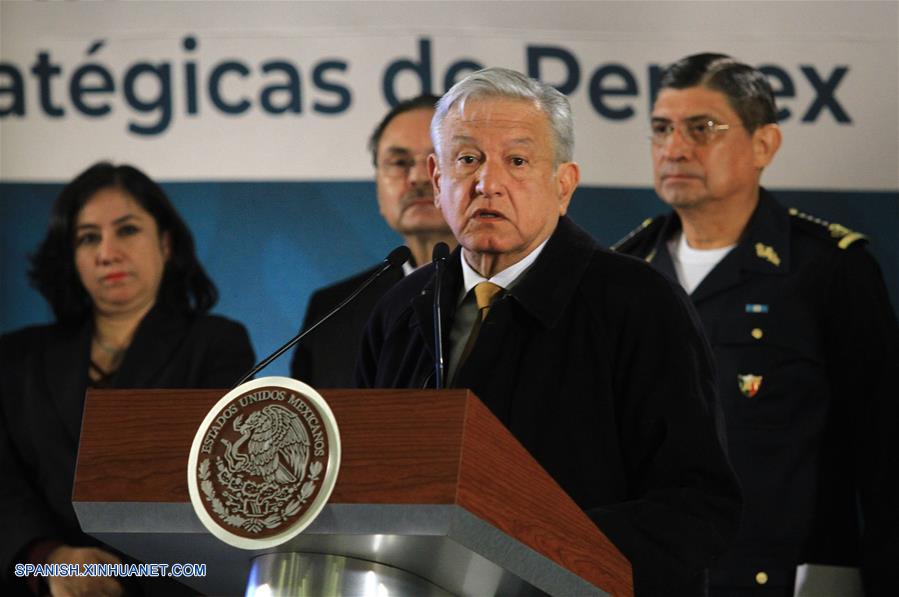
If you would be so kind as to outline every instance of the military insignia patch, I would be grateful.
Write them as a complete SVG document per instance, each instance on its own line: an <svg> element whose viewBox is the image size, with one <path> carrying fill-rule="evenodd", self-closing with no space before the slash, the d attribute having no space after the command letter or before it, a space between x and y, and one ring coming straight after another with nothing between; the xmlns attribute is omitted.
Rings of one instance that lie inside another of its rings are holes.
<svg viewBox="0 0 899 597"><path fill-rule="evenodd" d="M747 303L745 306L745 313L768 313L770 307L766 304L761 304Z"/></svg>
<svg viewBox="0 0 899 597"><path fill-rule="evenodd" d="M228 544L245 549L263 549L277 546L297 535L315 519L326 503L334 486L340 462L340 440L335 418L324 399L312 388L296 380L282 377L265 377L242 384L224 396L210 411L196 433L189 456L188 487L195 513L211 533Z"/></svg>
<svg viewBox="0 0 899 597"><path fill-rule="evenodd" d="M773 247L760 243L756 243L755 248L757 257L764 259L774 265L779 267L781 262L780 257L774 249Z"/></svg>
<svg viewBox="0 0 899 597"><path fill-rule="evenodd" d="M831 238L838 240L838 247L842 249L846 249L856 242L863 240L868 240L868 236L852 230L841 224L830 222L802 212L795 208L789 208L789 214L802 220L813 223L819 226L829 234Z"/></svg>
<svg viewBox="0 0 899 597"><path fill-rule="evenodd" d="M763 381L763 377L758 375L748 374L742 375L738 373L738 387L743 395L749 398L753 398L758 392Z"/></svg>

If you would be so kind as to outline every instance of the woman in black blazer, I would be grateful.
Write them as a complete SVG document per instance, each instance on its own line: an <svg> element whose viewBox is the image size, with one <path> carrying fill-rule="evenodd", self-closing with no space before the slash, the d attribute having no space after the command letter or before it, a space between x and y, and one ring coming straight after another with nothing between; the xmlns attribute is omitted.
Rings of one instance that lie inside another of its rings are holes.
<svg viewBox="0 0 899 597"><path fill-rule="evenodd" d="M133 166L97 163L66 185L54 206L47 234L32 259L31 282L51 304L56 320L52 325L34 326L0 337L0 545L0 571L11 584L53 594L119 594L123 587L113 578L51 577L45 583L13 576L15 563L94 563L119 561L118 557L81 532L70 500L85 391L89 387L130 388L230 388L253 364L254 356L246 330L238 323L206 313L217 300L217 290L196 258L192 235L159 186Z"/></svg>

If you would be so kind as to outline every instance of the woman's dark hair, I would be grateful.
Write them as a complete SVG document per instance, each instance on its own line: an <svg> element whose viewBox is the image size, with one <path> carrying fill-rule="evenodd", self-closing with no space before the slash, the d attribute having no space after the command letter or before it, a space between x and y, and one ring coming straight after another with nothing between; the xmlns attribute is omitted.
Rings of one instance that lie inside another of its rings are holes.
<svg viewBox="0 0 899 597"><path fill-rule="evenodd" d="M139 170L129 165L114 165L109 162L99 162L87 169L66 185L54 203L46 235L31 259L31 268L28 273L31 283L47 300L59 322L81 321L92 313L92 302L81 281L75 265L75 226L79 212L97 192L106 188L118 188L127 193L154 218L160 235L168 233L170 245L170 255L166 263L156 303L177 311L207 312L218 299L218 291L197 259L192 234L159 185Z"/></svg>
<svg viewBox="0 0 899 597"><path fill-rule="evenodd" d="M712 53L702 53L685 57L672 64L663 72L659 84L659 91L668 88L682 89L697 86L702 86L723 93L727 98L732 108L737 114L746 130L751 133L763 125L777 122L776 108L772 89L765 75L757 69L739 62L727 55Z"/></svg>

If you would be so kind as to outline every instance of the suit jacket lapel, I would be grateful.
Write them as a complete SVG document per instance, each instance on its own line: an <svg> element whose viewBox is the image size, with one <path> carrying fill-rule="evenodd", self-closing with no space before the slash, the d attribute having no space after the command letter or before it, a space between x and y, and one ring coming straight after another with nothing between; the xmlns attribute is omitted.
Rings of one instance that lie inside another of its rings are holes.
<svg viewBox="0 0 899 597"><path fill-rule="evenodd" d="M757 274L784 275L790 271L790 227L789 216L764 189L761 189L759 202L738 245L720 261L692 293L691 298L697 303L721 292L743 283L748 276Z"/></svg>
<svg viewBox="0 0 899 597"><path fill-rule="evenodd" d="M678 282L678 278L673 263L671 256L668 250L667 242L663 239L650 254L647 259L655 268L668 276L673 281Z"/></svg>
<svg viewBox="0 0 899 597"><path fill-rule="evenodd" d="M556 324L570 301L589 263L589 257L597 247L595 240L567 217L562 216L559 221L556 229L542 252L531 267L516 284L509 289L508 298L514 300L545 327L550 328Z"/></svg>
<svg viewBox="0 0 899 597"><path fill-rule="evenodd" d="M141 321L113 383L114 387L142 388L140 387L158 387L158 378L162 371L171 360L175 351L182 341L189 323L186 317L174 314L157 305Z"/></svg>
<svg viewBox="0 0 899 597"><path fill-rule="evenodd" d="M59 416L67 433L76 445L78 441L84 404L84 397L88 382L88 374L93 323L89 321L78 327L56 326L49 335L44 364L44 378L49 389L49 401Z"/></svg>
<svg viewBox="0 0 899 597"><path fill-rule="evenodd" d="M690 297L695 304L743 283L748 273L759 273L781 275L789 273L790 249L790 225L788 213L780 207L766 190L761 189L759 202L738 245L716 265L694 290ZM656 239L655 245L646 258L656 269L664 273L677 283L678 279L668 247L668 242L681 229L680 218L673 212L668 215Z"/></svg>
<svg viewBox="0 0 899 597"><path fill-rule="evenodd" d="M518 318L517 311L527 318L531 318L546 330L556 326L582 279L584 270L589 266L590 256L597 247L592 237L578 227L568 217L562 217L549 241L534 263L523 275L500 299L483 325L479 338L492 335L491 326L497 323L501 336L494 335L493 346L490 341L485 345L479 341L457 372L454 385L458 387L472 387L474 379L484 383L490 378L490 372L510 348L509 344L516 344L521 333L518 323L503 325L503 321L511 322ZM490 404L491 409L501 417L508 416L508 404ZM458 296L460 281L455 290ZM461 279L461 266L458 273Z"/></svg>
<svg viewBox="0 0 899 597"><path fill-rule="evenodd" d="M364 330L374 308L387 291L405 276L404 270L400 267L395 267L382 274L376 281L356 298L354 303L347 306L351 313L335 317L325 323L323 327L331 327L324 332L316 331L316 333L335 334L343 338L350 338L360 333L355 330ZM377 270L380 266L370 269L366 274L370 275ZM344 300L346 296L341 296L339 300Z"/></svg>
<svg viewBox="0 0 899 597"><path fill-rule="evenodd" d="M744 278L742 271L741 264L744 260L742 246L738 245L723 258L702 280L690 296L695 304L718 293L738 285L742 283Z"/></svg>
<svg viewBox="0 0 899 597"><path fill-rule="evenodd" d="M645 258L645 261L653 265L654 268L665 274L672 280L677 283L678 279L671 256L668 250L668 240L681 229L681 225L678 216L673 212L666 216L661 228L656 238L655 243L651 250Z"/></svg>

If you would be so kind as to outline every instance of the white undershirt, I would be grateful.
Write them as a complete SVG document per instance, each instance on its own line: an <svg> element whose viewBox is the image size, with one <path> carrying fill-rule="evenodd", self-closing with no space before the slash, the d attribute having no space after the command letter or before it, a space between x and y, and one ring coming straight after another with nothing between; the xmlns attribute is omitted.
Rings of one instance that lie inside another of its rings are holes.
<svg viewBox="0 0 899 597"><path fill-rule="evenodd" d="M679 281L688 294L691 294L712 269L737 245L735 244L719 248L704 250L695 249L689 246L683 233L679 232L675 237L668 241L667 246Z"/></svg>

